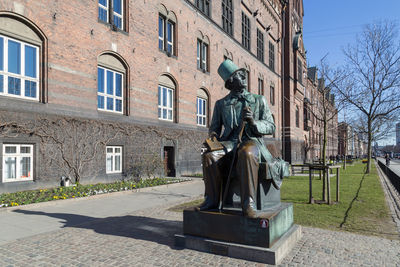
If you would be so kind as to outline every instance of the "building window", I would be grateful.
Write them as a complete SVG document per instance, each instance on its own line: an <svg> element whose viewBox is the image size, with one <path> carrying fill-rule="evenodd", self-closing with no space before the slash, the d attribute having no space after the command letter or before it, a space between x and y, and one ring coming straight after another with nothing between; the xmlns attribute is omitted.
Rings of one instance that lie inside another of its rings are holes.
<svg viewBox="0 0 400 267"><path fill-rule="evenodd" d="M230 35L232 36L233 34L233 9L232 0L222 0L222 23L224 31L225 31Z"/></svg>
<svg viewBox="0 0 400 267"><path fill-rule="evenodd" d="M196 6L199 10L205 14L205 15L210 16L210 0L196 0Z"/></svg>
<svg viewBox="0 0 400 267"><path fill-rule="evenodd" d="M264 36L262 32L258 29L257 30L257 58L262 62L264 62Z"/></svg>
<svg viewBox="0 0 400 267"><path fill-rule="evenodd" d="M208 72L208 44L198 39L197 42L197 68L202 70Z"/></svg>
<svg viewBox="0 0 400 267"><path fill-rule="evenodd" d="M173 121L173 109L174 91L173 89L160 85L158 87L158 118L161 120Z"/></svg>
<svg viewBox="0 0 400 267"><path fill-rule="evenodd" d="M301 84L303 83L302 76L302 62L300 58L298 58L297 63L298 61L297 68L297 81Z"/></svg>
<svg viewBox="0 0 400 267"><path fill-rule="evenodd" d="M106 146L106 173L110 174L113 173L121 173L122 171L122 147L120 146Z"/></svg>
<svg viewBox="0 0 400 267"><path fill-rule="evenodd" d="M175 55L174 49L175 45L174 41L175 27L175 23L167 19L163 16L159 14L159 49L166 52L171 55Z"/></svg>
<svg viewBox="0 0 400 267"><path fill-rule="evenodd" d="M33 145L11 144L3 144L3 182L9 182L26 181L33 180Z"/></svg>
<svg viewBox="0 0 400 267"><path fill-rule="evenodd" d="M39 48L24 42L4 36L0 35L0 95L4 95L32 100L39 100Z"/></svg>
<svg viewBox="0 0 400 267"><path fill-rule="evenodd" d="M242 12L242 45L243 45L245 49L250 50L250 21L248 17Z"/></svg>
<svg viewBox="0 0 400 267"><path fill-rule="evenodd" d="M269 68L273 71L275 71L275 47L272 42L269 42Z"/></svg>
<svg viewBox="0 0 400 267"><path fill-rule="evenodd" d="M271 105L275 105L275 89L274 85L270 85L270 101Z"/></svg>
<svg viewBox="0 0 400 267"><path fill-rule="evenodd" d="M197 97L197 125L202 126L206 126L207 124L207 100L203 98L199 97Z"/></svg>
<svg viewBox="0 0 400 267"><path fill-rule="evenodd" d="M295 118L296 122L295 120L296 124L296 127L299 128L299 108L296 104Z"/></svg>
<svg viewBox="0 0 400 267"><path fill-rule="evenodd" d="M123 113L123 90L124 86L123 81L123 74L103 67L98 67L98 109L101 110L120 113Z"/></svg>
<svg viewBox="0 0 400 267"><path fill-rule="evenodd" d="M258 94L260 95L264 95L264 82L262 78L258 78Z"/></svg>
<svg viewBox="0 0 400 267"><path fill-rule="evenodd" d="M124 0L111 0L113 1L105 0L99 0L98 3L98 19L106 23L110 23L112 25L121 30L124 30ZM110 5L110 2L112 2L112 5ZM111 13L111 17L110 19L110 15Z"/></svg>

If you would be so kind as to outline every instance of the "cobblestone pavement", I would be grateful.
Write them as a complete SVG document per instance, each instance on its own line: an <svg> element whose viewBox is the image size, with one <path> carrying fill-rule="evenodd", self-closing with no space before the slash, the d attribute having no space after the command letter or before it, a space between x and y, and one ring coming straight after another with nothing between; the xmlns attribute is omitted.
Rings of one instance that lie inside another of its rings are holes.
<svg viewBox="0 0 400 267"><path fill-rule="evenodd" d="M0 246L0 266L166 266L264 266L263 264L236 259L185 249L177 249L173 247L175 233L181 233L182 225L182 214L166 210L172 203L149 210L138 211L122 216L117 216L92 220L85 223L68 227L68 221L65 222L66 227L59 230L20 239ZM281 266L400 266L400 241L319 229L303 227L303 237L282 262ZM48 213L42 215L56 217L61 215L57 213Z"/></svg>

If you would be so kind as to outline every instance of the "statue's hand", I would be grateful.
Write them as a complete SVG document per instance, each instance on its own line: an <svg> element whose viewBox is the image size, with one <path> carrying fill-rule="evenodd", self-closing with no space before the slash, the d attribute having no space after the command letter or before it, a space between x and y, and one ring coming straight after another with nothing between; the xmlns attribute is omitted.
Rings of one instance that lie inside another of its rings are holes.
<svg viewBox="0 0 400 267"><path fill-rule="evenodd" d="M254 125L255 123L255 121L253 117L254 113L252 111L250 107L245 107L243 110L243 119L249 123L250 125Z"/></svg>
<svg viewBox="0 0 400 267"><path fill-rule="evenodd" d="M213 141L217 141L217 135L218 137L217 133L213 132L210 132L209 134L209 138Z"/></svg>

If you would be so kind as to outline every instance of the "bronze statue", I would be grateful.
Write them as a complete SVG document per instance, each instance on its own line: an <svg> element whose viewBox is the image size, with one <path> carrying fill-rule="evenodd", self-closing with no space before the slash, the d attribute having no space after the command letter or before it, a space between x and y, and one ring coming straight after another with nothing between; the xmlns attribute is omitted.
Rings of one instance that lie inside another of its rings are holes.
<svg viewBox="0 0 400 267"><path fill-rule="evenodd" d="M218 140L222 145L221 149L210 149L202 155L203 172L205 187L205 199L198 209L202 211L219 208L221 199L221 186L233 170L240 183L240 197L243 214L250 217L256 217L257 208L256 203L256 194L258 183L258 171L260 162L266 162L268 166L268 175L267 179L271 179L273 186L279 190L283 176L288 176L288 164L279 158L274 158L265 146L263 139L264 135L272 134L276 131L272 115L268 107L267 102L264 96L253 94L247 91L247 83L244 69L238 68L231 60L227 59L218 67L218 73L225 82L225 87L231 91L228 95L216 102L209 131L210 140ZM229 181L225 183L225 187L229 187ZM228 188L224 188L225 198Z"/></svg>

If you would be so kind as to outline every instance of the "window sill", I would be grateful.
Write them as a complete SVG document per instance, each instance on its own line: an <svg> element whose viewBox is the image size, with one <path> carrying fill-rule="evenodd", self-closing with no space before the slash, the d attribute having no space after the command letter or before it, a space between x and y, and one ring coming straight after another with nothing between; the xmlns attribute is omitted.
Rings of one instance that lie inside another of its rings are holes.
<svg viewBox="0 0 400 267"><path fill-rule="evenodd" d="M127 31L123 30L119 29L121 28L116 28L116 30L113 29L113 24L107 23L109 22L105 22L102 20L98 19L98 23L100 23L104 25L109 27L112 30L110 31L117 32L118 32L125 35L129 35L129 33Z"/></svg>
<svg viewBox="0 0 400 267"><path fill-rule="evenodd" d="M168 53L167 51L159 49L159 53L160 52L164 54L168 57L176 59L178 58L176 55Z"/></svg>
<svg viewBox="0 0 400 267"><path fill-rule="evenodd" d="M125 116L125 114L120 112L110 111L99 109L97 109L98 113L110 115Z"/></svg>
<svg viewBox="0 0 400 267"><path fill-rule="evenodd" d="M205 74L210 75L210 72L208 70L204 70L200 68L197 67L197 70Z"/></svg>
<svg viewBox="0 0 400 267"><path fill-rule="evenodd" d="M22 183L29 182L33 182L33 178L29 178L31 179L10 179L4 180L1 182L5 184L8 183Z"/></svg>

